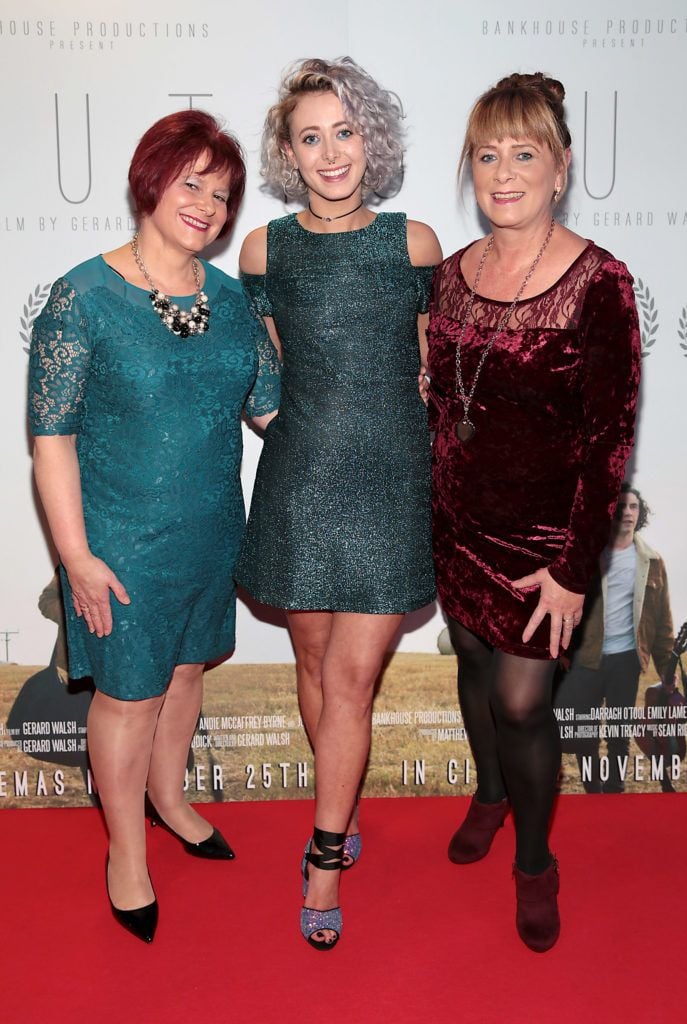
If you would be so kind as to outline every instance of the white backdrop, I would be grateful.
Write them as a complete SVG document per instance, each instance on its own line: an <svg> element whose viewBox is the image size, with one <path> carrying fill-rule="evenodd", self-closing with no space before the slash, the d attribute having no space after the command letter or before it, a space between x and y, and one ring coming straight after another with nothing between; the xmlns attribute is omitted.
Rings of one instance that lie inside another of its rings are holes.
<svg viewBox="0 0 687 1024"><path fill-rule="evenodd" d="M284 65L300 57L350 55L401 96L407 110L408 148L405 187L385 208L402 210L433 225L447 254L481 233L469 193L462 202L455 192L455 170L466 113L479 92L510 71L545 70L564 81L573 143L572 182L561 212L571 227L625 259L637 280L646 351L639 436L633 464L634 478L655 512L646 537L666 558L676 619L687 617L684 511L686 493L681 459L687 423L682 387L687 373L687 205L684 192L687 144L684 122L687 15L683 0L640 0L630 8L623 0L600 0L596 3L484 0L478 5L447 0L343 0L333 7L313 0L255 0L247 5L219 0L124 2L107 0L2 0L0 7L0 112L4 142L0 245L2 256L0 341L2 360L0 415L2 501L0 505L0 660L39 665L48 661L54 642L54 626L39 615L35 600L52 573L53 562L33 496L24 407L27 335L49 282L78 262L122 243L133 232L126 192L127 165L139 136L156 119L190 103L224 117L246 148L249 171L246 199L232 240L215 256L220 267L235 275L240 241L247 231L286 210L259 190L258 153L261 125ZM237 660L261 662L292 660L286 630L255 619L244 606L239 607ZM442 619L437 612L409 618L399 650L434 651ZM249 497L260 444L247 430L243 480Z"/></svg>

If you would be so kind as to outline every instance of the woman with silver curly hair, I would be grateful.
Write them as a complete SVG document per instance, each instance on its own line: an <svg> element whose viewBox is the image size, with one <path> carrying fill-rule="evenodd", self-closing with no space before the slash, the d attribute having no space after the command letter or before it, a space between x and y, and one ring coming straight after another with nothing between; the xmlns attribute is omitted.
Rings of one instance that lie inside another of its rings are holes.
<svg viewBox="0 0 687 1024"><path fill-rule="evenodd" d="M320 60L308 60L296 65L284 80L279 102L268 110L263 134L261 174L278 195L284 194L288 199L308 200L308 187L297 166L288 155L291 133L289 121L303 93L330 91L339 100L347 115L358 128L366 159L366 166L362 181L362 195L391 193L400 182L403 162L403 110L399 98L392 92L383 89L347 56L339 61L330 64Z"/></svg>
<svg viewBox="0 0 687 1024"><path fill-rule="evenodd" d="M353 866L361 851L356 798L369 752L374 687L384 656L406 612L427 605L435 596L430 533L430 452L425 407L418 393L417 375L424 358L424 332L433 265L442 258L433 230L398 213L372 213L363 198L389 189L400 177L402 166L402 104L348 57L333 61L305 60L288 70L276 104L268 111L263 138L263 175L271 186L306 205L302 211L273 221L246 237L240 258L244 286L283 357L282 409L266 433L237 578L257 601L285 609L296 656L299 703L315 757L316 783L315 829L302 861L305 903L301 913L301 933L314 948L327 951L338 942L342 924L338 896L340 872Z"/></svg>

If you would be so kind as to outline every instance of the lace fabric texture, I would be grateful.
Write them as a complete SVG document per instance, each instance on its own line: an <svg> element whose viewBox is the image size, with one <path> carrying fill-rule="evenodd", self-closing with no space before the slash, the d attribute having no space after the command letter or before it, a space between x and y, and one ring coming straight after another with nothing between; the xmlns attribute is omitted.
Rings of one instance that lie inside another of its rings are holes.
<svg viewBox="0 0 687 1024"><path fill-rule="evenodd" d="M91 551L110 566L127 589L132 603L125 607L111 597L114 625L111 637L97 639L74 614L67 575L62 572L71 677L92 676L99 690L122 699L140 699L162 693L176 664L209 660L234 648L235 597L232 573L245 523L239 474L242 445L240 414L257 415L277 408L279 397L279 364L263 325L251 314L239 284L207 263L205 286L212 312L209 331L201 338L183 341L166 330L151 307L147 292L127 284L98 256L58 279L34 327L29 370L29 417L33 435L76 435L86 530Z"/></svg>
<svg viewBox="0 0 687 1024"><path fill-rule="evenodd" d="M548 658L548 616L527 645L520 638L538 599L538 591L516 592L510 582L546 566L559 584L572 591L584 594L604 545L633 438L641 344L631 277L625 265L591 242L559 280L543 294L518 302L507 330L496 340L484 364L469 413L477 432L467 444L458 440L454 430L464 411L455 386L455 352L470 292L459 268L464 249L448 258L436 271L430 310L429 369L432 379L431 421L436 430L433 459L433 543L439 593L447 613L503 651L525 656ZM463 372L469 390L479 358L509 304L477 297L460 347Z"/></svg>
<svg viewBox="0 0 687 1024"><path fill-rule="evenodd" d="M244 283L256 313L273 317L283 346L282 400L279 413L266 434L236 579L259 601L275 607L397 614L433 601L435 592L430 537L430 453L426 411L417 392L418 357L417 314L427 309L432 267L413 268L408 257L405 214L379 214L369 226L357 231L321 235L305 230L293 215L269 223L267 275L244 277Z"/></svg>
<svg viewBox="0 0 687 1024"><path fill-rule="evenodd" d="M609 254L590 243L555 284L541 294L517 302L508 326L511 330L526 329L574 329L579 321L587 289L593 277ZM461 323L469 300L470 292L463 276L460 264L466 250L462 249L444 262L435 282L433 294L433 313L444 315ZM476 294L471 319L482 328L495 329L511 302L490 300Z"/></svg>

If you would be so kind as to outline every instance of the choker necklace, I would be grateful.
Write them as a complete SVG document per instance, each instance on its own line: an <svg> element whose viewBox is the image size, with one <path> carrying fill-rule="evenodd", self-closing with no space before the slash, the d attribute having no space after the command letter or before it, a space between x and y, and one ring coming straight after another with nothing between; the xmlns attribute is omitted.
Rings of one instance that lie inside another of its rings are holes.
<svg viewBox="0 0 687 1024"><path fill-rule="evenodd" d="M471 315L477 288L486 260L494 245L494 234L490 236L479 263L472 287L467 307L462 322L459 336L456 347L455 366L455 392L463 404L463 419L456 424L455 431L459 440L464 443L469 441L474 435L476 429L469 416L469 411L482 368L489 352L498 338L502 335L527 284L531 278L552 236L556 222L552 218L548 232L541 247L520 286L516 295L498 324L493 335L483 349L469 391L466 392L463 378L461 360L461 348L466 328Z"/></svg>
<svg viewBox="0 0 687 1024"><path fill-rule="evenodd" d="M196 296L194 304L188 312L180 309L176 303L172 303L170 298L156 288L142 259L138 246L138 232L136 232L131 242L131 248L136 263L151 289L149 296L153 308L166 328L174 334L184 339L192 335L202 334L208 330L210 314L207 296L201 288L199 264L196 257L192 257L192 267L196 288Z"/></svg>
<svg viewBox="0 0 687 1024"><path fill-rule="evenodd" d="M354 209L346 213L335 216L323 216L316 213L312 210L310 203L308 203L308 211L316 218L327 223L341 219L350 216L359 210L363 205L362 200Z"/></svg>

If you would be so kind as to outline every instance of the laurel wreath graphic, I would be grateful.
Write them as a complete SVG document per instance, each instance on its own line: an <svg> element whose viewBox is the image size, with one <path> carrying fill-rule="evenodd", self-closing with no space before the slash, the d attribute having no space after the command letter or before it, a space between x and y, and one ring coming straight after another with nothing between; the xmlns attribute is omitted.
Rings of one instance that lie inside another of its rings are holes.
<svg viewBox="0 0 687 1024"><path fill-rule="evenodd" d="M683 350L683 354L687 359L687 306L683 306L679 319L678 336L680 339L680 346Z"/></svg>
<svg viewBox="0 0 687 1024"><path fill-rule="evenodd" d="M641 315L642 323L641 335L642 349L641 353L642 357L649 356L651 347L655 344L657 331L659 325L657 320L658 312L655 306L655 301L650 292L648 286L643 283L641 279L637 278L634 288L635 295Z"/></svg>
<svg viewBox="0 0 687 1024"><path fill-rule="evenodd" d="M20 332L20 336L24 343L24 352L28 354L29 352L33 323L40 312L50 292L50 284L43 286L37 285L34 291L29 294L26 304L23 307L23 314L20 318L21 327Z"/></svg>

